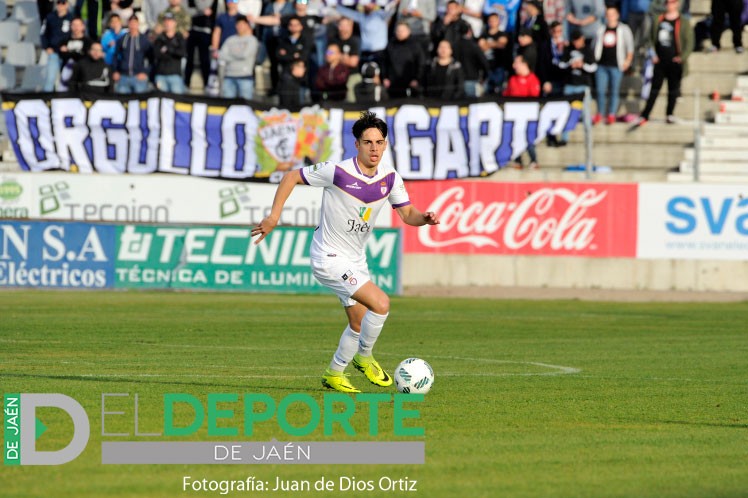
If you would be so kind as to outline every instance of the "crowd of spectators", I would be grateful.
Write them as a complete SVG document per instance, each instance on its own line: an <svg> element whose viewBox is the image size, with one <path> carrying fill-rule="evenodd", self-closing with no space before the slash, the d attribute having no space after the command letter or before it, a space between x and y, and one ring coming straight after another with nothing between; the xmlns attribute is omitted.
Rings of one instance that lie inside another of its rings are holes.
<svg viewBox="0 0 748 498"><path fill-rule="evenodd" d="M200 92L232 98L265 98L289 107L323 101L371 102L394 98L430 98L451 100L489 95L519 95L511 83L519 68L528 70L540 87L526 96L575 94L589 87L598 100L593 122L611 124L621 120L619 96L623 75L648 74L652 88L638 124L645 124L661 86L668 82L667 122L674 121L675 103L694 43L694 31L688 19L688 0L613 0L361 0L357 2L334 0L117 0L100 2L84 0L38 1L42 20L41 45L48 58L44 90L85 89L98 92L139 93L154 88L171 93ZM733 32L734 51L742 53L739 0L713 0L714 19L709 29L710 50L717 50L726 19ZM270 85L261 96L255 92L255 70L263 65L269 69ZM201 78L196 85L193 76L197 70ZM564 136L552 142L563 146Z"/></svg>

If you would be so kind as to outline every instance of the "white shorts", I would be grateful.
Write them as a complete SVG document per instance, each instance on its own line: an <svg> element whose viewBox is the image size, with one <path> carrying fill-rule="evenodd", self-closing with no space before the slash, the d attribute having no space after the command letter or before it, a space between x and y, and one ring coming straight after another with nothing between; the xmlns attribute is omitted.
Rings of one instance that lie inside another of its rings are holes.
<svg viewBox="0 0 748 498"><path fill-rule="evenodd" d="M363 285L371 280L368 268L366 264L354 263L346 259L339 256L332 256L330 257L325 257L321 260L311 259L311 265L314 276L320 283L334 292L338 297L344 307L354 306L357 302L351 296L360 289Z"/></svg>

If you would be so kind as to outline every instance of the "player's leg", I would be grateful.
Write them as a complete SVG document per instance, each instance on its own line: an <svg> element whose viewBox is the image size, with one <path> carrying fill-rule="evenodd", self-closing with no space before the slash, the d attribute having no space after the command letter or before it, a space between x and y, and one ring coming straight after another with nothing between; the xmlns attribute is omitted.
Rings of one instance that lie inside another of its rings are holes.
<svg viewBox="0 0 748 498"><path fill-rule="evenodd" d="M353 358L352 362L355 368L364 373L371 382L380 386L388 386L392 384L392 378L379 364L372 355L373 348L382 330L389 313L390 304L389 297L376 285L369 280L353 294L352 298L363 305L367 309L360 321L360 329L358 351Z"/></svg>
<svg viewBox="0 0 748 498"><path fill-rule="evenodd" d="M343 392L352 393L361 392L351 384L348 375L343 372L358 350L360 328L363 317L367 311L366 307L352 299L351 295L364 284L369 281L368 271L358 269L350 262L337 257L318 260L312 260L312 269L316 279L323 285L335 293L344 307L349 322L341 335L338 346L328 367L322 377L322 385L328 388Z"/></svg>

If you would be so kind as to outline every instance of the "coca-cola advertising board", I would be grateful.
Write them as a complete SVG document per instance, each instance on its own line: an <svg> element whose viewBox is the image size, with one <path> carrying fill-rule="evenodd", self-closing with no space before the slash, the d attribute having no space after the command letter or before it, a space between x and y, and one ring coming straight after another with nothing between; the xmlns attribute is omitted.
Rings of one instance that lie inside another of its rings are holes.
<svg viewBox="0 0 748 498"><path fill-rule="evenodd" d="M403 231L403 248L405 253L434 253L608 257L636 257L637 217L637 185L624 183L609 184L595 183L504 183L481 181L427 181L406 183L411 200L420 211L434 211L439 215L441 223L433 226L428 225ZM403 226L398 216L393 212L393 226Z"/></svg>

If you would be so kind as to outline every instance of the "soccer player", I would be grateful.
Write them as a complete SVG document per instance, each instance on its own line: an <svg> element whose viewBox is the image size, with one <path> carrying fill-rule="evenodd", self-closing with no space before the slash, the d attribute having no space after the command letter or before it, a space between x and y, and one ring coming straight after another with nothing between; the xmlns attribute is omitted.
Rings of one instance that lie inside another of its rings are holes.
<svg viewBox="0 0 748 498"><path fill-rule="evenodd" d="M322 378L322 386L342 392L355 393L360 391L353 386L344 372L349 362L375 385L388 386L392 384L392 378L373 357L372 350L388 316L390 305L388 296L370 278L365 253L365 246L372 230L372 223L387 200L405 223L412 226L432 225L440 223L434 211L423 213L411 204L402 179L391 165L380 163L387 146L387 124L370 112L363 112L353 126L357 156L338 162L328 161L288 172L281 181L275 195L270 214L251 230L251 236L259 236L255 243L259 243L277 226L284 204L297 184L305 184L324 188L320 223L313 236L310 255L312 270L318 281L333 291L344 306L348 322L329 366Z"/></svg>

